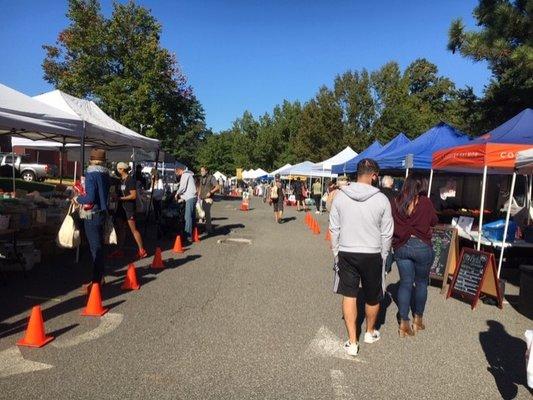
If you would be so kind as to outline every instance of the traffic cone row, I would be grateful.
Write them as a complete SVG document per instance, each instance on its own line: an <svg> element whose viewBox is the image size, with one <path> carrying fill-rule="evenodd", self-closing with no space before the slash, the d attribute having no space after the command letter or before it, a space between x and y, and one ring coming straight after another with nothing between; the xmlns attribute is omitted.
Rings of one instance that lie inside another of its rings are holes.
<svg viewBox="0 0 533 400"><path fill-rule="evenodd" d="M304 221L305 223L312 232L313 234L317 234L317 235L321 233L320 224L319 226L318 220L311 215L308 211L305 216ZM325 240L327 241L331 241L331 235L329 229L326 232Z"/></svg>
<svg viewBox="0 0 533 400"><path fill-rule="evenodd" d="M42 347L54 339L54 336L46 336L43 318L41 308L38 304L32 308L26 331L24 337L18 340L16 344L20 346L35 347L37 348ZM108 308L103 308L100 284L95 282L88 287L88 298L86 306L81 313L82 316L90 316L99 317L108 312ZM137 290L141 287L138 281L135 265L131 262L128 267L124 281L121 288L125 290ZM157 247L154 256L151 267L155 269L162 269L165 267L162 259L161 248ZM173 250L176 253L183 253L183 249L180 236L178 235L175 242ZM194 228L193 241L199 242L200 240L197 228Z"/></svg>

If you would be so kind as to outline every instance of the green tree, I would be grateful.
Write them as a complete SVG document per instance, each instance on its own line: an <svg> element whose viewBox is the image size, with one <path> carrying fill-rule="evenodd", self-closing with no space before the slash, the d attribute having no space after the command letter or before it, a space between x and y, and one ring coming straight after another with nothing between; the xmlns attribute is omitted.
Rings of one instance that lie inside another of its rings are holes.
<svg viewBox="0 0 533 400"><path fill-rule="evenodd" d="M59 35L55 45L45 45L46 56L43 62L44 78L58 88L75 96L88 98L98 103L107 113L127 127L139 132L141 125L147 127L142 133L162 140L164 149L176 155L179 160L191 166L195 165L197 149L207 133L204 120L204 112L177 63L176 57L160 45L162 27L146 8L140 6L131 1L124 4L114 2L111 18L104 18L98 0L69 0L67 16L71 23Z"/></svg>
<svg viewBox="0 0 533 400"><path fill-rule="evenodd" d="M450 26L448 48L452 52L459 52L462 56L477 62L482 61L487 62L492 73L492 79L485 91L485 96L481 101L481 110L483 114L484 125L482 129L487 130L496 126L513 116L525 108L533 106L533 0L481 0L473 13L480 28L474 31L467 31L461 19L454 20Z"/></svg>

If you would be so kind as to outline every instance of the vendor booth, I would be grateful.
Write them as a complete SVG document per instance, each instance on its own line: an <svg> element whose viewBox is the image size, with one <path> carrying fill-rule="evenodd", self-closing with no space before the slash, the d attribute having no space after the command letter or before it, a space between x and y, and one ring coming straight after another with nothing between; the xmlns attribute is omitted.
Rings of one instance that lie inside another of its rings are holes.
<svg viewBox="0 0 533 400"><path fill-rule="evenodd" d="M481 173L482 177L480 207L478 223L478 230L467 232L463 229L459 229L459 234L466 238L477 242L477 250L481 249L481 245L500 249L500 256L498 264L498 277L501 271L504 252L504 248L518 246L533 246L523 241L514 241L514 228L512 238L508 238L510 215L513 199L517 174L515 160L517 152L533 148L533 110L526 109L508 121L486 134L464 145L441 150L434 153L432 163L433 169L447 171L475 173ZM511 175L511 183L509 198L507 202L505 224L499 229L497 235L492 235L493 226L484 226L485 205L487 178L489 174Z"/></svg>
<svg viewBox="0 0 533 400"><path fill-rule="evenodd" d="M75 98L58 91L50 92L54 95L44 96L41 101L23 94L0 83L0 135L7 135L34 140L58 143L65 150L77 145L82 161L86 145L93 145L108 149L135 148L157 152L160 144L158 140L147 138L122 126L108 116L92 102ZM12 191L0 192L0 237L10 236L9 242L0 242L0 251L2 255L2 271L8 269L12 259L26 270L31 268L34 262L43 254L52 254L61 250L56 246L55 241L59 227L70 203L70 194L64 187L42 184L20 185L16 189L14 178ZM39 142L34 144L50 148L48 143Z"/></svg>

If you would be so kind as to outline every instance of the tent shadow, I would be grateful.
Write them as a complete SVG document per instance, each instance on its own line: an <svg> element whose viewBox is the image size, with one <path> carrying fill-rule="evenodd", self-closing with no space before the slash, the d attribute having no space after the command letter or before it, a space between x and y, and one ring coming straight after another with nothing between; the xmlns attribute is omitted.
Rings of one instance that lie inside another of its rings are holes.
<svg viewBox="0 0 533 400"><path fill-rule="evenodd" d="M166 260L166 264L167 268L172 269L178 268L189 262L193 261L202 257L201 256L196 254L194 255L187 255L186 257L182 258L175 259L173 258Z"/></svg>

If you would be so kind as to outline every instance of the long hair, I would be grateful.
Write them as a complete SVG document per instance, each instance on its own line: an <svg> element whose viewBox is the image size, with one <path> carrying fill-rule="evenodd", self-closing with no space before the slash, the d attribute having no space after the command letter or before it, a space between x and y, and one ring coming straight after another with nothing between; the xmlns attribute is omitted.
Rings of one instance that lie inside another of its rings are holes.
<svg viewBox="0 0 533 400"><path fill-rule="evenodd" d="M427 194L427 190L428 184L427 179L419 175L414 174L407 177L398 196L396 197L395 202L397 208L400 214L407 216L409 215L408 210L410 205L415 199L418 196Z"/></svg>

